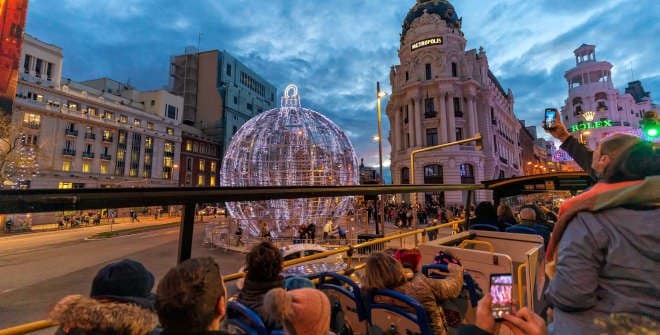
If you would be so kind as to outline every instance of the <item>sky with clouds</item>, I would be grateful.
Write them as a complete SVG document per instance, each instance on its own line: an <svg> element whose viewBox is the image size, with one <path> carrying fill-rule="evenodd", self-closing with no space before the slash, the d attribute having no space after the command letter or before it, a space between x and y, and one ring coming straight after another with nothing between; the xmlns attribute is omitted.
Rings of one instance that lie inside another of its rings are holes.
<svg viewBox="0 0 660 335"><path fill-rule="evenodd" d="M131 83L139 89L153 89L168 85L169 56L182 53L186 46L196 46L201 32L200 50L225 49L278 87L280 93L289 82L299 85L303 104L326 115L347 131L359 156L368 164L377 165L378 150L373 138L377 131L375 105L375 82L379 80L388 91L390 66L398 63L397 53L402 21L414 0L89 0L30 0L26 32L42 40L62 47L65 56L63 75L78 81L104 76ZM610 61L614 65L613 78L616 87L622 89L631 78L641 80L646 90L660 99L660 69L658 58L660 51L660 7L656 0L606 0L602 1L580 0L453 0L452 4L463 19L463 30L470 49L483 46L488 56L491 69L505 88L510 88L514 91L516 116L536 125L544 107L561 105L568 92L563 73L574 65L573 50L583 43L597 44L597 59ZM390 146L384 141L384 154L386 163ZM384 117L384 137L390 125Z"/></svg>

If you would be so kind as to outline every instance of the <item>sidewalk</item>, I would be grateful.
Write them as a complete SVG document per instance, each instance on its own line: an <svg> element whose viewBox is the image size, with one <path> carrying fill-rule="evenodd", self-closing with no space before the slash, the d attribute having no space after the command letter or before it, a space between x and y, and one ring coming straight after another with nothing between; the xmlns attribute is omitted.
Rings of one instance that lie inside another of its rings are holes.
<svg viewBox="0 0 660 335"><path fill-rule="evenodd" d="M100 224L97 225L93 224L82 225L75 227L60 228L57 223L34 225L28 230L13 231L10 233L5 232L4 230L0 231L0 236L8 237L11 236L47 232L62 231L60 232L71 231L78 231L87 228L112 226L112 230L123 230L167 224L181 221L180 216L169 216L165 215L155 219L151 216L138 216L138 222L131 222L131 217L123 217L114 219L114 223L111 224L110 219L102 219Z"/></svg>

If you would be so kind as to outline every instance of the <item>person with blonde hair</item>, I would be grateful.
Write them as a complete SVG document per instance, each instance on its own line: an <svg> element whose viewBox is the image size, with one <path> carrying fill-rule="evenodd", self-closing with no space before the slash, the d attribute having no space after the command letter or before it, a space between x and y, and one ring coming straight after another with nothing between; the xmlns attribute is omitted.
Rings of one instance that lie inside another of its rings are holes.
<svg viewBox="0 0 660 335"><path fill-rule="evenodd" d="M377 289L392 289L409 296L415 299L423 305L429 320L429 325L435 334L444 335L448 333L444 310L440 305L442 301L455 298L460 294L463 284L463 272L461 267L454 264L448 264L449 273L445 279L430 279L423 275L407 276L401 263L393 257L383 253L374 253L367 259L363 288L367 291ZM387 298L376 297L380 302L396 304L398 303ZM405 308L410 308L405 305L400 305Z"/></svg>
<svg viewBox="0 0 660 335"><path fill-rule="evenodd" d="M497 224L500 229L503 230L510 226L517 224L517 223L512 210L511 207L503 203L497 207Z"/></svg>
<svg viewBox="0 0 660 335"><path fill-rule="evenodd" d="M327 296L319 290L312 288L303 288L287 291L281 288L277 288L269 291L264 298L264 313L266 318L276 323L282 324L284 329L288 335L324 335L331 334L330 329L331 309L330 302Z"/></svg>

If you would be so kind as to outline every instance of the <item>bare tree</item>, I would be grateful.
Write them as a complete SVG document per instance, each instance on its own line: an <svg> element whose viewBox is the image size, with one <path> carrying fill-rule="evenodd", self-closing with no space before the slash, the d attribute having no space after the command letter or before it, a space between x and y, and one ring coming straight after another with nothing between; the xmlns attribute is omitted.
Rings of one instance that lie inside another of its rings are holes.
<svg viewBox="0 0 660 335"><path fill-rule="evenodd" d="M33 137L27 136L23 131L21 125L17 122L12 122L12 116L0 110L0 189L17 188L30 179L38 174L39 170L37 158L38 150L36 143L33 143Z"/></svg>

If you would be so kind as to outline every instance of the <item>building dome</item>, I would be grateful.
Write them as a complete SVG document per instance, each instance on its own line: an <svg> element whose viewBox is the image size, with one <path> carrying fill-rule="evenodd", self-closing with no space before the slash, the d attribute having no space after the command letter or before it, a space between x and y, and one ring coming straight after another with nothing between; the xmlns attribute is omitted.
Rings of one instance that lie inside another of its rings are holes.
<svg viewBox="0 0 660 335"><path fill-rule="evenodd" d="M439 15L450 27L457 28L461 28L461 22L452 4L445 0L417 0L417 2L409 11L403 23L402 30L402 36L406 34L413 21L421 16L425 13Z"/></svg>
<svg viewBox="0 0 660 335"><path fill-rule="evenodd" d="M344 132L334 123L324 116L312 110L301 107L297 86L290 85L285 89L281 107L264 112L247 121L234 136L223 159L220 180L220 185L228 187L281 186L326 186L355 185L359 184L358 164L352 144ZM232 218L238 222L251 235L259 235L261 219L275 235L288 235L300 224L314 223L317 227L322 226L331 216L336 223L353 208L353 197L289 199L227 203L227 209Z"/></svg>

